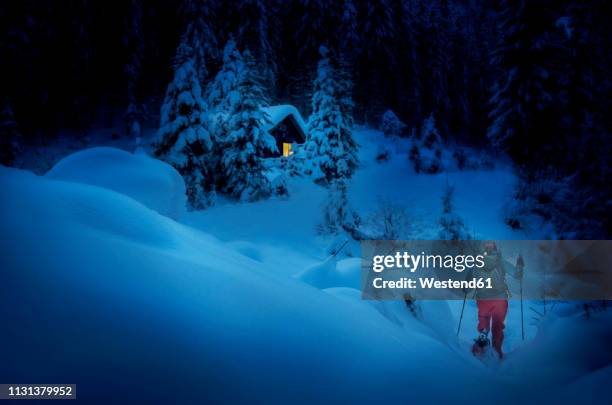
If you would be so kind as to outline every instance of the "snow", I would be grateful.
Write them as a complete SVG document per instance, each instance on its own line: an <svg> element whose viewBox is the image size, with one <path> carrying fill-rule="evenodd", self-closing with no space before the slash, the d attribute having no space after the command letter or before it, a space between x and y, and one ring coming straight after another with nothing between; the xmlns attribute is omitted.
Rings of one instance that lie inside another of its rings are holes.
<svg viewBox="0 0 612 405"><path fill-rule="evenodd" d="M541 312L541 302L526 302L526 341L521 340L519 302L511 299L506 328L506 361L484 365L468 352L475 334L476 308L472 299L467 301L460 335L456 336L462 301L421 301L410 309L404 301L362 301L359 286L360 261L355 244L349 243L332 259L328 247L343 245L344 237L316 234L327 190L303 178L288 178L289 197L240 204L219 198L219 204L203 211L185 213L178 222L143 203L141 194L155 195L158 180L177 173L151 158L97 147L62 159L46 176L0 167L0 242L4 248L0 260L0 315L8 325L0 335L0 381L67 381L78 384L80 398L109 402L121 397L124 402L305 402L366 402L472 403L480 398L494 398L497 404L549 402L593 403L607 397L606 382L612 375L610 341L612 337L612 312L594 313L589 320L571 303L549 307L545 319L534 322L531 307ZM454 209L477 238L507 239L538 238L539 234L516 233L503 224L503 203L516 181L510 169L501 165L492 170L452 171L434 175L413 173L405 145L368 128L359 128L353 133L360 146L360 166L349 183L350 204L365 218L386 198L404 206L410 218L410 238L436 238L442 206L441 199L447 181L454 185ZM375 158L379 143L388 144L389 160L379 164ZM146 167L147 178L138 177Z"/></svg>
<svg viewBox="0 0 612 405"><path fill-rule="evenodd" d="M277 105L273 106L263 107L261 110L268 114L270 121L267 125L265 129L268 131L273 128L289 116L292 116L297 124L300 128L303 134L308 134L307 126L304 120L299 112L294 106L290 105Z"/></svg>
<svg viewBox="0 0 612 405"><path fill-rule="evenodd" d="M457 212L463 219L468 229L479 239L525 239L525 234L512 230L504 224L502 213L505 201L512 195L515 178L510 168L501 165L493 170L485 170L447 171L432 175L414 173L407 157L410 141L387 141L381 132L368 129L362 129L356 132L356 140L361 146L360 168L352 179L349 190L354 208L361 213L374 212L381 201L388 200L405 207L412 223L409 238L416 239L437 239L439 228L438 222L442 208L441 200L447 181L454 187L454 206ZM390 159L382 163L376 163L377 145L390 142ZM531 239L537 239L537 235L531 235Z"/></svg>
<svg viewBox="0 0 612 405"><path fill-rule="evenodd" d="M315 287L321 289L336 287L348 287L359 291L361 284L361 258L349 258L341 260L337 260L334 256L321 263L311 266L296 276L298 279Z"/></svg>
<svg viewBox="0 0 612 405"><path fill-rule="evenodd" d="M203 211L190 212L183 221L189 225L209 232L221 240L229 242L236 241L248 241L257 245L261 256L269 268L287 275L292 275L323 259L326 242L317 238L315 225L320 219L318 209L324 203L325 190L305 179L290 179L291 194L289 199L274 198L247 204L233 204L221 201L215 206Z"/></svg>
<svg viewBox="0 0 612 405"><path fill-rule="evenodd" d="M82 183L88 184L109 189L130 197L161 214L177 220L185 210L186 203L185 186L182 177L172 166L143 154L134 154L110 147L96 147L71 154L60 161L47 172L46 177L51 179Z"/></svg>
<svg viewBox="0 0 612 405"><path fill-rule="evenodd" d="M429 376L460 369L460 360L441 361L450 351L427 336L415 334L410 338L376 311L354 318L354 305L292 279L272 275L258 263L230 249L216 239L180 224L110 190L81 183L58 181L17 170L0 169L0 184L4 193L0 218L3 225L0 236L7 250L1 259L2 269L10 269L0 288L0 315L12 325L0 335L0 348L12 348L10 357L3 351L2 380L67 381L79 384L81 398L140 400L174 401L206 398L211 401L284 401L296 398L310 403L318 399L373 400L382 392L399 399L405 396L398 389L411 374L417 388L413 396L440 399L449 395L433 390L436 383ZM416 341L433 349L425 352L413 345ZM54 353L51 359L41 353Z"/></svg>

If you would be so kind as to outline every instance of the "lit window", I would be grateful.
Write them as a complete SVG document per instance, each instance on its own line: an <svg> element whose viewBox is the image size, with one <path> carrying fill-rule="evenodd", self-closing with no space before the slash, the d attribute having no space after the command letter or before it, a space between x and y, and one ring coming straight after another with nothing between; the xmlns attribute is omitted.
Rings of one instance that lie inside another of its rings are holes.
<svg viewBox="0 0 612 405"><path fill-rule="evenodd" d="M290 143L283 143L283 156L286 157L287 157L293 154L294 153L292 150L292 144Z"/></svg>

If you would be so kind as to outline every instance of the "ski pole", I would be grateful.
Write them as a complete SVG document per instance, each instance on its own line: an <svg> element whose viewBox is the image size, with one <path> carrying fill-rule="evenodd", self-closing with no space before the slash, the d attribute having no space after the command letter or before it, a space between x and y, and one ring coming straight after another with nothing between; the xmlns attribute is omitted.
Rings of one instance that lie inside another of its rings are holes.
<svg viewBox="0 0 612 405"><path fill-rule="evenodd" d="M331 258L335 257L346 245L349 241L347 238L344 242L330 257Z"/></svg>
<svg viewBox="0 0 612 405"><path fill-rule="evenodd" d="M521 320L521 326L522 338L523 342L525 340L524 325L523 304L523 281L521 277L520 284L520 296Z"/></svg>
<svg viewBox="0 0 612 405"><path fill-rule="evenodd" d="M524 326L524 322L523 299L523 289L524 265L524 261L521 254L518 258L517 261L517 266L515 266L519 269L520 273L520 299L521 321L521 328L522 338L523 342L525 339Z"/></svg>
<svg viewBox="0 0 612 405"><path fill-rule="evenodd" d="M457 336L459 336L463 316L464 312L465 304L466 304L467 292L465 292L461 311L460 318L457 331Z"/></svg>

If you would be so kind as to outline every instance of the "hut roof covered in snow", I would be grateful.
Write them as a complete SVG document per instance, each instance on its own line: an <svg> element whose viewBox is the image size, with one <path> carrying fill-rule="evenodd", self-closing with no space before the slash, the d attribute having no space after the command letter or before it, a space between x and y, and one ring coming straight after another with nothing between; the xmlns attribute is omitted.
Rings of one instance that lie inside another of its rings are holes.
<svg viewBox="0 0 612 405"><path fill-rule="evenodd" d="M306 140L307 135L307 131L305 122L298 110L293 105L278 105L261 108L261 109L269 115L270 123L266 123L266 130L273 135L274 129L278 127L281 124L291 123L295 128L302 139L300 143Z"/></svg>
<svg viewBox="0 0 612 405"><path fill-rule="evenodd" d="M265 123L265 128L268 133L275 138L278 152L271 155L273 157L282 155L286 157L291 156L294 152L294 145L305 143L307 136L307 130L303 119L297 109L291 105L279 105L261 108L269 117L270 122Z"/></svg>

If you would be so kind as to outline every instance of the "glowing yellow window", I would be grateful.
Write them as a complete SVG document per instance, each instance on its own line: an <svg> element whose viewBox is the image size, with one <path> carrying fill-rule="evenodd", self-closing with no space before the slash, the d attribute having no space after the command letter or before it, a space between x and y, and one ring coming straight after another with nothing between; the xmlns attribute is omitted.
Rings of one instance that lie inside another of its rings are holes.
<svg viewBox="0 0 612 405"><path fill-rule="evenodd" d="M287 157L293 154L294 153L292 150L292 144L290 143L283 143L283 156L286 157Z"/></svg>

